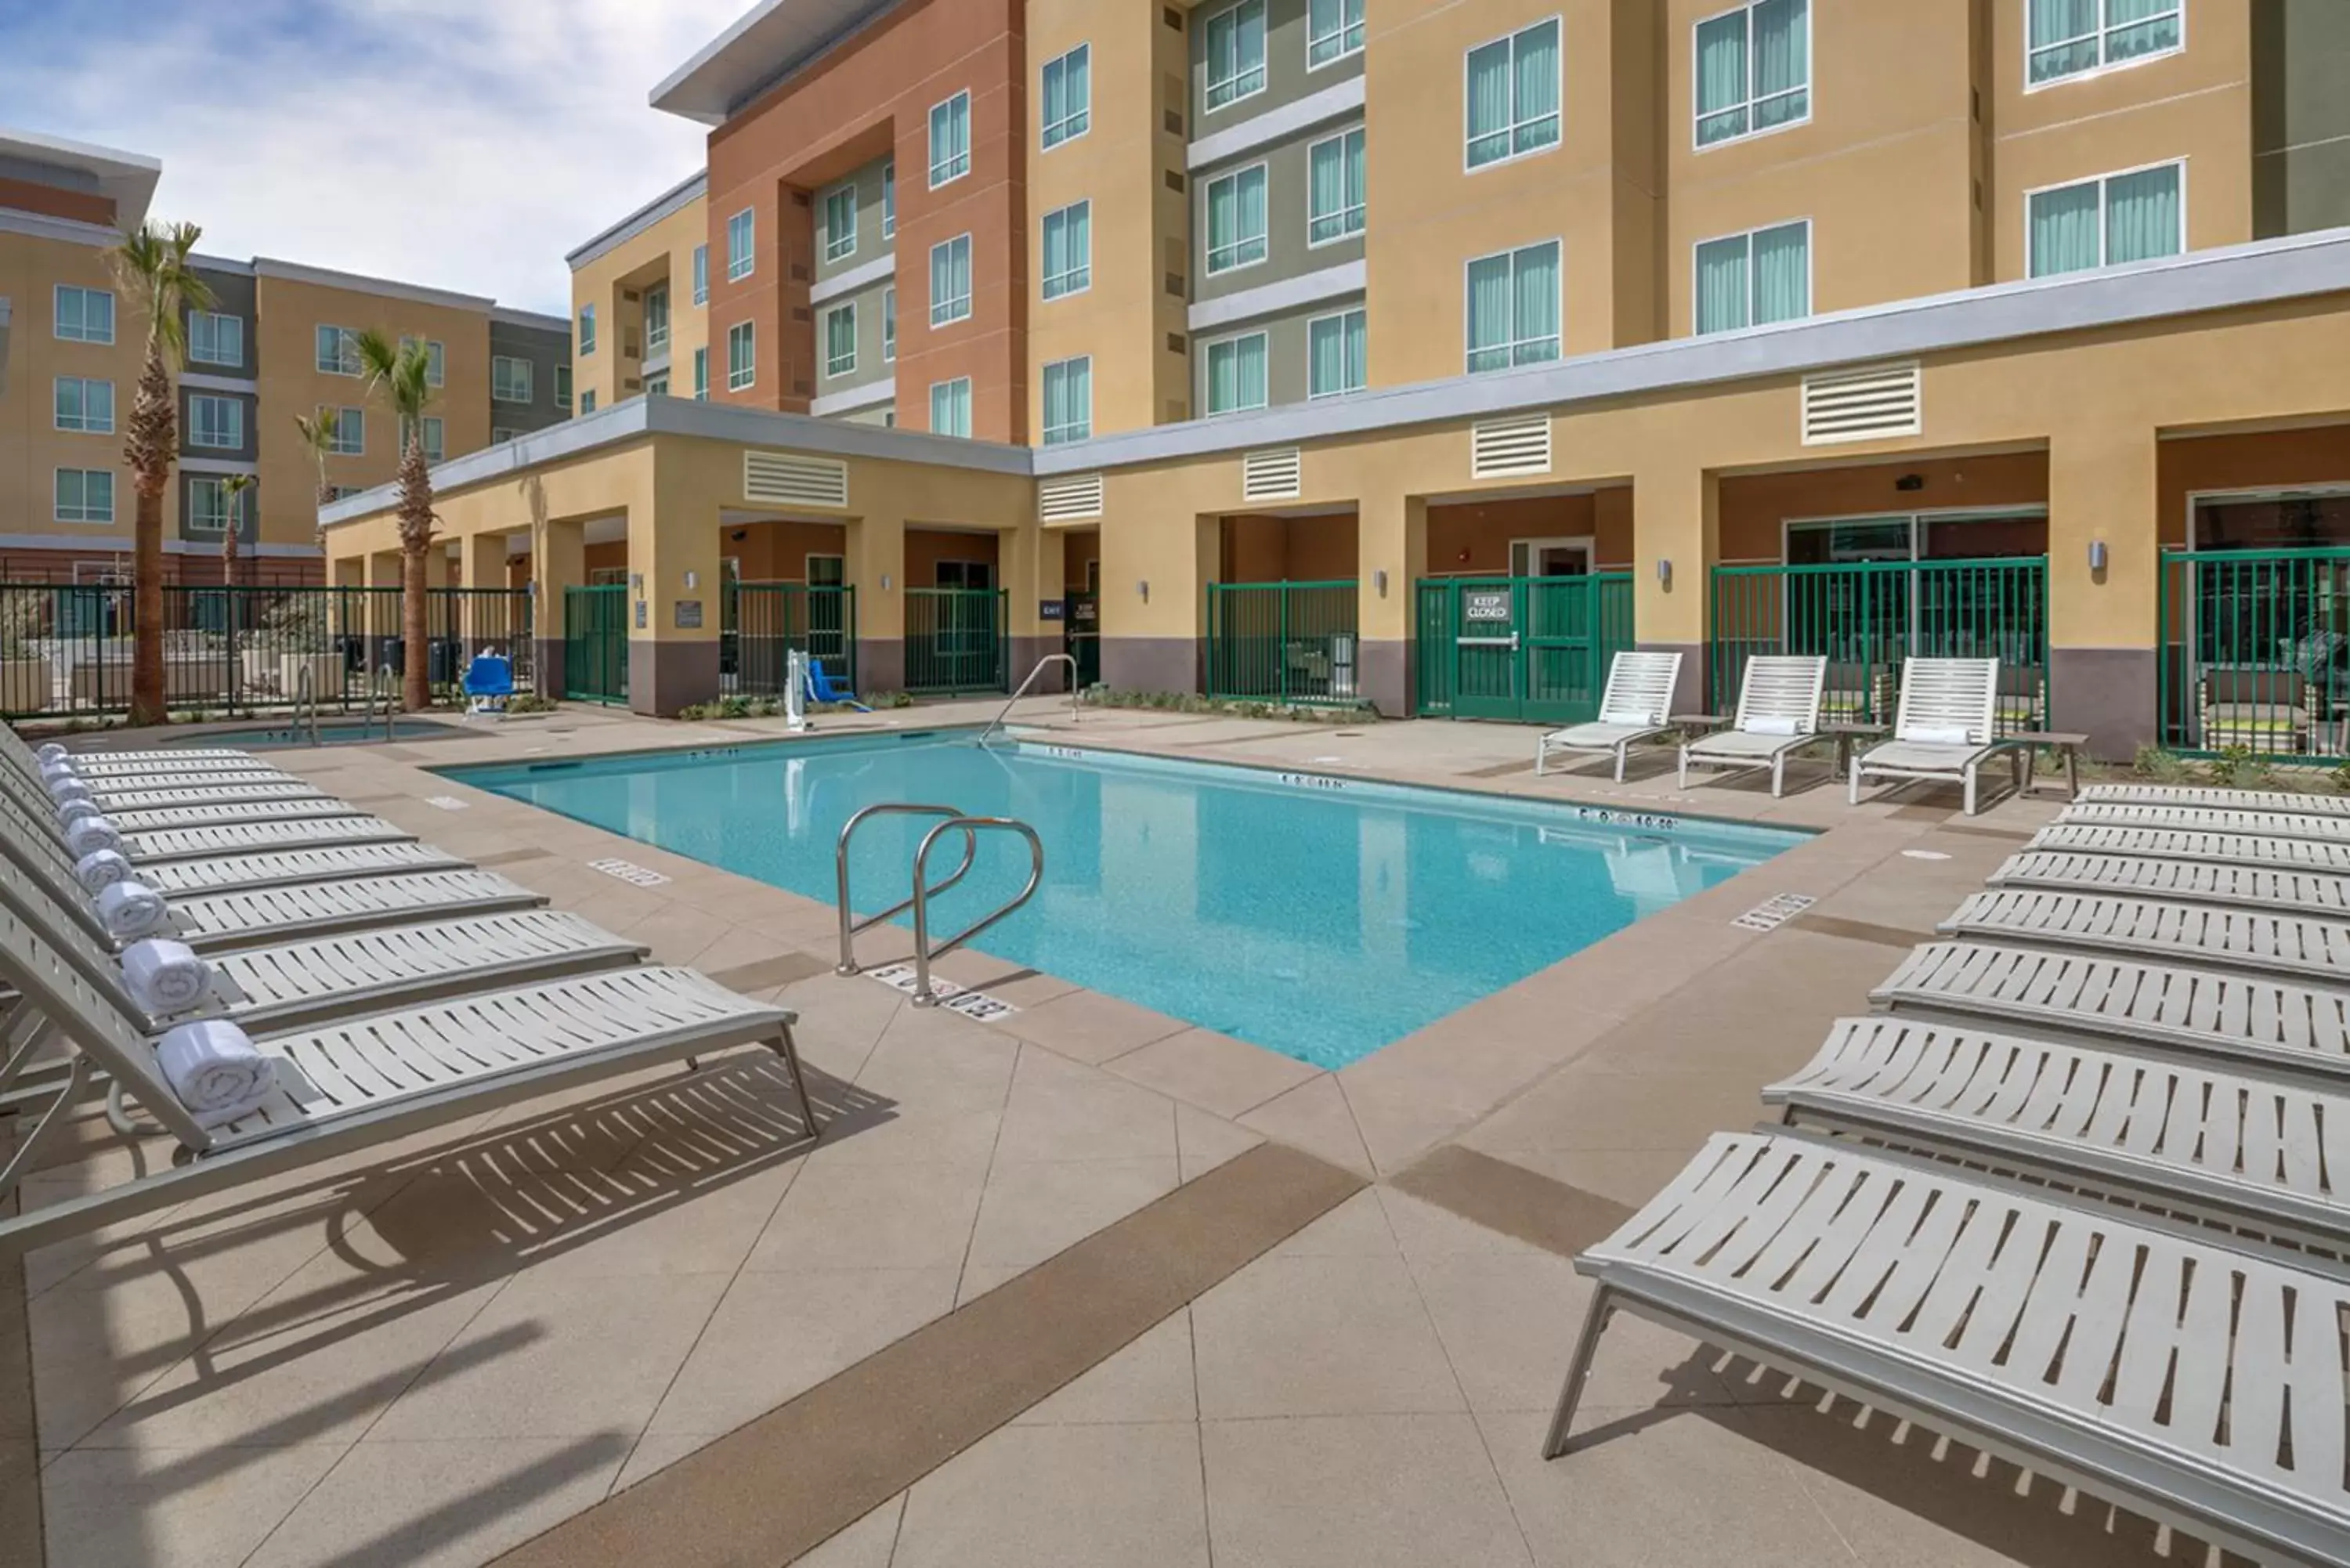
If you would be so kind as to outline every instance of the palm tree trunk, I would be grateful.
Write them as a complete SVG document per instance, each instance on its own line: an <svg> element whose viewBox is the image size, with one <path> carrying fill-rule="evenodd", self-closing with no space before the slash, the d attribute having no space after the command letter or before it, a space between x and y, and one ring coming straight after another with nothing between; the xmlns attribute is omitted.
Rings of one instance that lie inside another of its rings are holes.
<svg viewBox="0 0 2350 1568"><path fill-rule="evenodd" d="M235 708L244 685L239 649L239 621L244 608L238 588L238 518L242 499L241 494L231 497L231 508L222 543L222 569L224 630L227 666L223 689L230 694L232 710Z"/></svg>
<svg viewBox="0 0 2350 1568"><path fill-rule="evenodd" d="M399 524L403 558L402 624L404 678L403 701L406 711L422 711L430 706L427 556L432 538L432 489L419 429L412 429L400 468Z"/></svg>
<svg viewBox="0 0 2350 1568"><path fill-rule="evenodd" d="M163 539L162 504L177 442L174 399L160 344L151 340L138 387L126 455L132 468L135 496L133 640L130 723L136 727L167 722L164 648Z"/></svg>

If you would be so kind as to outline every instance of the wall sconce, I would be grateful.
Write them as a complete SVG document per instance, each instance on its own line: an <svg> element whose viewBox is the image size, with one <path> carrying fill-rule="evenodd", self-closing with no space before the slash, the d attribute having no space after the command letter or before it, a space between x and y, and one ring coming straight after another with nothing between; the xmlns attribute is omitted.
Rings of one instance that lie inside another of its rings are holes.
<svg viewBox="0 0 2350 1568"><path fill-rule="evenodd" d="M884 573L881 577L880 582L881 590L886 592L890 590L892 584L890 574Z"/></svg>
<svg viewBox="0 0 2350 1568"><path fill-rule="evenodd" d="M1672 562L1668 558L1659 558L1657 563L1657 576L1660 587L1669 589L1672 579Z"/></svg>
<svg viewBox="0 0 2350 1568"><path fill-rule="evenodd" d="M1384 598L1388 596L1388 573L1384 569L1379 569L1375 572L1376 588L1380 597Z"/></svg>
<svg viewBox="0 0 2350 1568"><path fill-rule="evenodd" d="M684 588L690 591L698 587L698 572L689 570L683 574L683 583Z"/></svg>
<svg viewBox="0 0 2350 1568"><path fill-rule="evenodd" d="M1149 597L1149 584L1148 579L1138 581L1138 592L1142 601L1148 604Z"/></svg>
<svg viewBox="0 0 2350 1568"><path fill-rule="evenodd" d="M2092 540L2088 546L2088 559L2090 570L2094 573L2102 573L2107 568L2107 545L2104 540Z"/></svg>

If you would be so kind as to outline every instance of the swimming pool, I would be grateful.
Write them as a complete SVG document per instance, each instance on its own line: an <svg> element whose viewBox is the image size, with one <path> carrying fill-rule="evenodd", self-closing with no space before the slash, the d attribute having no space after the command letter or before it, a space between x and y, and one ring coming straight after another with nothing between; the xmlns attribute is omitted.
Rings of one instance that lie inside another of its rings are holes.
<svg viewBox="0 0 2350 1568"><path fill-rule="evenodd" d="M703 753L450 769L446 775L832 904L837 836L854 811L879 802L928 802L1032 823L1045 846L1045 877L1035 901L979 940L986 952L1322 1067L1338 1067L1803 840L1802 834L1026 742L982 750L963 732L746 745ZM877 910L907 896L912 851L932 822L884 816L859 829L850 861L858 907ZM1016 891L1028 870L1026 847L1008 835L988 835L971 876L934 903L933 930L955 931ZM960 843L942 843L932 860L934 878L954 867Z"/></svg>

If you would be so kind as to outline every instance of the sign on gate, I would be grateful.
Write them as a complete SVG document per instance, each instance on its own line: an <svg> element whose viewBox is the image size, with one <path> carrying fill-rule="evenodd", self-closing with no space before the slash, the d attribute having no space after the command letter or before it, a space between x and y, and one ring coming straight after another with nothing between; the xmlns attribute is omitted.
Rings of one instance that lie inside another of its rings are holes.
<svg viewBox="0 0 2350 1568"><path fill-rule="evenodd" d="M1508 623L1515 618L1513 591L1507 589L1480 590L1464 590L1461 597L1462 618L1466 621Z"/></svg>

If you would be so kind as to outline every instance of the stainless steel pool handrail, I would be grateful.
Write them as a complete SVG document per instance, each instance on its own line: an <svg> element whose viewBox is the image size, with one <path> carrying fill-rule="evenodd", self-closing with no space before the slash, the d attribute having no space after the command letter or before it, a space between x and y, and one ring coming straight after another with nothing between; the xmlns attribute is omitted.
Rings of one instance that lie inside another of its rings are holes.
<svg viewBox="0 0 2350 1568"><path fill-rule="evenodd" d="M913 917L915 985L911 1000L916 1008L934 1007L939 1000L931 986L930 970L932 961L951 951L1028 903L1040 886L1045 863L1041 839L1030 825L1014 818L957 816L932 828L917 849L913 862L911 904ZM948 940L933 947L928 938L928 898L934 890L924 886L927 859L941 835L959 829L966 834L966 869L979 831L1014 831L1027 839L1033 863L1026 884L1016 896Z"/></svg>
<svg viewBox="0 0 2350 1568"><path fill-rule="evenodd" d="M864 822L878 815L929 815L958 820L963 816L960 807L905 803L883 803L859 809L843 826L836 847L837 897L840 940L840 960L835 973L850 976L862 971L853 954L856 935L915 906L913 896L879 913L858 920L851 906L848 857L852 836ZM950 877L928 892L940 894L957 883L971 870L975 859L976 835L967 832L962 862Z"/></svg>
<svg viewBox="0 0 2350 1568"><path fill-rule="evenodd" d="M388 661L379 667L369 683L359 736L363 742L372 729L377 700L380 695L384 701L384 740L388 742L394 739L394 720L398 706L398 675Z"/></svg>
<svg viewBox="0 0 2350 1568"><path fill-rule="evenodd" d="M1077 664L1073 655L1063 652L1047 655L1037 663L999 711L982 731L975 743L984 745L992 734L1003 725L1016 702L1026 694L1039 675L1046 669L1057 663L1066 662L1070 670L1070 691L1073 724L1082 722Z"/></svg>
<svg viewBox="0 0 2350 1568"><path fill-rule="evenodd" d="M292 731L297 740L307 716L311 745L316 746L322 744L318 722L315 672L310 660L304 659L296 678Z"/></svg>

